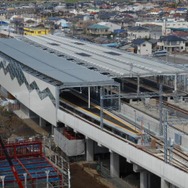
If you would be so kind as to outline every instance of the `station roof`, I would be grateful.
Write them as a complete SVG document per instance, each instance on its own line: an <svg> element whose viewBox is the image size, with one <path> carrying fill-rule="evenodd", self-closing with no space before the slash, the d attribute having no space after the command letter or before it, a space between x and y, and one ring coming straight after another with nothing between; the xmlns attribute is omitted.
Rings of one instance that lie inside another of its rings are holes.
<svg viewBox="0 0 188 188"><path fill-rule="evenodd" d="M117 49L105 47L80 40L67 38L68 37L63 37L51 35L47 35L43 36L34 37L30 36L26 36L25 40L27 40L35 45L38 44L41 48L45 48L45 50L52 50L56 53L62 54L66 56L70 57L74 59L74 61L81 62L83 63L83 65L94 69L100 72L105 71L108 76L113 78L132 77L144 77L160 75L164 75L187 74L188 71L182 66L176 64L170 63L150 57L139 56L139 55L121 51Z"/></svg>
<svg viewBox="0 0 188 188"><path fill-rule="evenodd" d="M16 39L0 39L0 52L8 56L17 61L23 65L32 69L44 75L62 83L63 87L70 87L89 86L112 85L116 83L110 78L95 71L89 69L63 57L59 57L56 55L50 53L35 46L29 44L23 41Z"/></svg>

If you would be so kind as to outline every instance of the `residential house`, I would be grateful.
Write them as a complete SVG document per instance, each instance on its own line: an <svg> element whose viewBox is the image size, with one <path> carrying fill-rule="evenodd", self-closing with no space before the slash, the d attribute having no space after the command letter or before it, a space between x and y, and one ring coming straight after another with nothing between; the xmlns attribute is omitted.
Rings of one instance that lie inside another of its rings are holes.
<svg viewBox="0 0 188 188"><path fill-rule="evenodd" d="M86 32L87 34L96 35L107 35L111 34L111 30L110 32L109 27L102 25L97 24L93 24L93 25L88 26Z"/></svg>
<svg viewBox="0 0 188 188"><path fill-rule="evenodd" d="M187 13L187 8L182 7L178 7L176 10L176 13L185 14Z"/></svg>
<svg viewBox="0 0 188 188"><path fill-rule="evenodd" d="M166 50L171 53L172 52L176 52L176 51L180 52L185 51L186 44L186 40L180 37L174 35L171 35L167 36L161 36L161 37L158 42L157 44L159 48L159 49L164 50L162 49Z"/></svg>
<svg viewBox="0 0 188 188"><path fill-rule="evenodd" d="M144 39L136 39L132 41L132 45L134 48L134 52L140 55L151 55L152 53L152 43L151 43L148 41Z"/></svg>
<svg viewBox="0 0 188 188"><path fill-rule="evenodd" d="M150 33L149 29L148 29L144 27L139 26L135 26L133 27L129 27L127 31L127 35L128 41L130 41L141 38L149 39L150 37Z"/></svg>
<svg viewBox="0 0 188 188"><path fill-rule="evenodd" d="M113 32L118 29L121 29L121 25L116 24L111 22L100 22L97 24L109 27L109 31Z"/></svg>
<svg viewBox="0 0 188 188"><path fill-rule="evenodd" d="M161 26L162 28L162 35L166 35L171 33L172 28L188 28L188 22L183 19L178 20L173 18L171 19L168 18L167 20L158 20L147 22L143 21L145 22L136 22L135 25L138 26L142 26L147 24L151 24Z"/></svg>
<svg viewBox="0 0 188 188"><path fill-rule="evenodd" d="M24 28L24 35L38 36L39 35L46 35L50 33L50 30L45 28L34 28L30 27L32 28Z"/></svg>

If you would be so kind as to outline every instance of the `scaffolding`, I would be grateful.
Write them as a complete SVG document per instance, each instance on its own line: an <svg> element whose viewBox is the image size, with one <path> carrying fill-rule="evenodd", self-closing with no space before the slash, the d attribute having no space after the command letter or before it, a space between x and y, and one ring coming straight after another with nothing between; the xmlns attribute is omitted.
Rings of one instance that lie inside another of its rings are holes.
<svg viewBox="0 0 188 188"><path fill-rule="evenodd" d="M13 164L18 174L19 178L22 182L25 188L35 188L42 187L51 188L55 188L70 187L64 184L64 178L63 173L66 173L63 169L63 161L61 157L54 162L58 163L62 163L59 165L55 164L55 163L44 155L42 142L39 140L29 141L31 140L23 140L16 142L6 142L5 145ZM12 172L8 162L4 154L2 146L0 149L0 187L5 188L3 187L10 188L18 188L14 175Z"/></svg>

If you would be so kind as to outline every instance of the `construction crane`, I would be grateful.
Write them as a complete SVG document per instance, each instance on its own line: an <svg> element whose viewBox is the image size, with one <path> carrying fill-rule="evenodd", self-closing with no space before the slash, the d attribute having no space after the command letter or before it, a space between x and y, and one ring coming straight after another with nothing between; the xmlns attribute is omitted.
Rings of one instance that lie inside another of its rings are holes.
<svg viewBox="0 0 188 188"><path fill-rule="evenodd" d="M24 188L23 184L22 186L22 181L21 181L17 172L10 157L8 152L5 146L1 137L0 135L0 143L6 158L10 166L15 178L17 183L19 187L20 188Z"/></svg>

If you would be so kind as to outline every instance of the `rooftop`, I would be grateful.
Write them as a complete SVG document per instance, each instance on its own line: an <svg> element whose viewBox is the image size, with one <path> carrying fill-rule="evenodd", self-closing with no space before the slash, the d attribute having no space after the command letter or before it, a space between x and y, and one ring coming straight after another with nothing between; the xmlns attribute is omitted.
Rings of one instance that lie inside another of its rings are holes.
<svg viewBox="0 0 188 188"><path fill-rule="evenodd" d="M179 41L186 41L186 40L182 38L175 35L171 35L167 36L161 36L160 41L165 41L170 42L174 41L172 42Z"/></svg>
<svg viewBox="0 0 188 188"><path fill-rule="evenodd" d="M17 61L23 65L32 69L44 75L62 83L65 86L71 87L75 86L79 87L79 85L101 85L111 85L115 82L108 77L97 72L75 63L72 59L67 59L64 57L59 57L53 54L24 42L16 39L0 39L0 52L8 56ZM52 41L47 44L51 46L57 46ZM84 52L78 55L80 56L84 56Z"/></svg>
<svg viewBox="0 0 188 188"><path fill-rule="evenodd" d="M107 72L108 77L112 78L123 77L138 77L136 76L144 77L160 75L166 75L183 74L187 73L187 70L179 65L174 64L160 61L156 59L152 58L148 58L134 54L118 50L113 48L103 47L99 45L65 37L61 37L50 35L35 37L30 36L26 36L27 41L34 45L38 44L42 48L46 47L49 51L53 50L64 55L71 57L76 62L82 62L82 68L88 67L92 68L99 72ZM57 45L51 45L52 42Z"/></svg>
<svg viewBox="0 0 188 188"><path fill-rule="evenodd" d="M96 24L92 24L94 25L91 25L87 28L92 29L109 29L109 27L102 25Z"/></svg>

